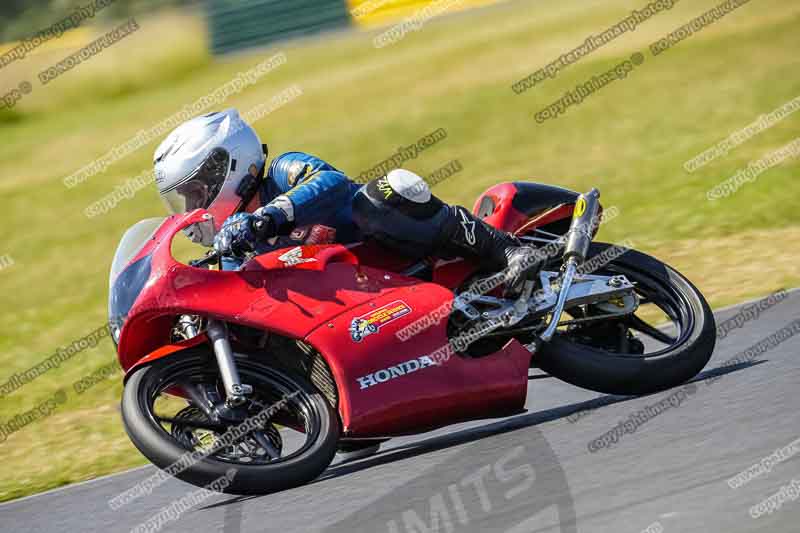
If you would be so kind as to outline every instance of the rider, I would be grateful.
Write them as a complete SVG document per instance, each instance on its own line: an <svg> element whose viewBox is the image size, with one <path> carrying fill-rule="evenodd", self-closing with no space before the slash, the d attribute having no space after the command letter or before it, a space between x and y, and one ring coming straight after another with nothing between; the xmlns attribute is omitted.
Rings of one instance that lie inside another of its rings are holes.
<svg viewBox="0 0 800 533"><path fill-rule="evenodd" d="M335 232L336 242L347 243L372 238L403 254L417 258L462 256L477 260L483 268L495 270L508 269L509 278L517 282L533 262L533 248L521 246L515 238L490 226L462 206L450 206L434 196L423 179L410 171L397 169L364 185L354 183L343 173L323 160L302 152L289 152L274 158L266 169L266 151L253 128L243 121L234 108L191 119L172 131L156 150L154 157L156 183L162 199L173 214L204 208L213 216L213 224L196 224L185 231L194 242L213 247L222 255L240 260L248 251L259 253L308 238L312 226L325 226L329 236Z"/></svg>

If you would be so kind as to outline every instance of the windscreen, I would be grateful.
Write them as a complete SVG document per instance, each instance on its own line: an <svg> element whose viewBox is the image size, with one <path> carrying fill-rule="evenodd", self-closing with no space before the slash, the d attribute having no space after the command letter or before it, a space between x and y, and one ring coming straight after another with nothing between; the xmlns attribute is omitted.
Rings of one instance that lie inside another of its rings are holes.
<svg viewBox="0 0 800 533"><path fill-rule="evenodd" d="M151 259L149 255L141 258L131 264L131 260L139 253L163 222L165 218L151 218L139 222L127 230L119 244L113 260L109 280L109 324L112 338L116 344L119 339L119 335L128 312L132 307L150 275Z"/></svg>

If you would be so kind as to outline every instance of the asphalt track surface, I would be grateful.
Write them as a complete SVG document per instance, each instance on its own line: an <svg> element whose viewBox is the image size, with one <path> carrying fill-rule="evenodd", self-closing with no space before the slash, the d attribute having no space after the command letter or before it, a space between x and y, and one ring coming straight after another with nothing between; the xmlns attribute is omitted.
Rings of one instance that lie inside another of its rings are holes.
<svg viewBox="0 0 800 533"><path fill-rule="evenodd" d="M800 335L789 338L753 358L740 357L736 366L720 366L800 317L800 290L781 302L719 340L713 359L693 384L646 397L628 398L599 395L544 376L529 381L527 413L508 418L463 424L419 436L391 440L378 455L347 463L335 463L320 479L307 486L267 496L244 497L216 494L162 527L159 531L240 533L259 532L493 532L522 533L559 531L568 532L800 532L800 502L797 491L784 491L782 498L775 497L772 512L753 519L751 508L800 478L800 447L742 486L732 489L726 480L799 438ZM128 532L155 515L163 507L196 489L173 478L147 495L113 512L106 502L156 471L146 467L0 505L0 532ZM672 398L673 404L656 416L642 418L611 445L591 452L588 445L640 410ZM729 309L717 314L718 324L740 310Z"/></svg>

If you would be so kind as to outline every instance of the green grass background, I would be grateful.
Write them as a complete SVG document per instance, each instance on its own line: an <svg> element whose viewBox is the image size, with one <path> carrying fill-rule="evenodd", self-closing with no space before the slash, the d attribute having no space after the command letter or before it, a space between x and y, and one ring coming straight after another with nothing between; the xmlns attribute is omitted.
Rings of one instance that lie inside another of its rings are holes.
<svg viewBox="0 0 800 533"><path fill-rule="evenodd" d="M149 167L157 140L74 189L64 188L62 178L278 51L286 51L288 63L221 105L247 111L294 83L305 91L297 100L254 125L274 153L306 149L354 176L436 128L445 127L449 137L404 166L425 175L457 157L465 170L434 188L444 200L471 206L479 193L497 181L529 179L584 190L599 187L605 204L619 206L621 215L602 229L603 241L630 239L685 272L718 306L800 283L796 252L800 239L798 160L786 161L725 200L709 203L704 192L752 161L796 138L800 130L800 112L694 173L684 172L683 162L800 94L800 4L778 0L755 0L656 58L647 51L648 45L716 4L710 0L683 1L537 87L517 96L510 85L646 4L645 0L539 0L511 2L433 20L395 45L377 50L371 44L376 32L350 31L213 60L206 54L202 19L173 12L139 19L140 31L42 88L35 79L38 70L67 56L65 51L44 52L0 70L0 93L28 78L35 88L12 112L0 112L0 255L9 254L16 264L0 271L0 380L25 369L104 323L108 269L121 232L140 219L164 214L155 190L145 189L106 215L87 220L82 209ZM71 383L112 360L114 347L106 341L0 401L0 423L37 404L62 387L69 388L69 401L54 414L27 427L0 444L0 458L10 474L0 479L0 501L145 463L123 432L117 409L122 385L116 376L77 397ZM532 114L560 97L564 91L615 65L638 50L647 58L627 79L612 84L557 119L538 125Z"/></svg>

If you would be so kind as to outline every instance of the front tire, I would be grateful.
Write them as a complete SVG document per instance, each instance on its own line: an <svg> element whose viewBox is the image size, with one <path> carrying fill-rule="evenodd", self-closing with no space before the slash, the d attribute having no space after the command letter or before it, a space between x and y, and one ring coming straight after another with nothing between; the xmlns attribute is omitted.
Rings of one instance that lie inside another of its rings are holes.
<svg viewBox="0 0 800 533"><path fill-rule="evenodd" d="M297 403L297 407L309 416L305 424L306 435L314 439L298 452L284 459L272 462L246 464L222 458L215 452L174 475L184 481L199 486L205 486L225 475L232 467L236 473L224 492L245 495L270 493L301 485L318 477L330 464L336 452L340 434L340 426L337 413L320 392L303 378L287 374L251 358L237 355L236 361L244 383L272 383L285 397L288 391L294 394L291 401ZM209 353L193 350L181 355L173 356L137 370L127 380L123 393L121 410L125 429L135 446L159 468L166 469L191 451L165 428L153 409L154 397L181 378L198 382L216 374L215 362Z"/></svg>
<svg viewBox="0 0 800 533"><path fill-rule="evenodd" d="M676 345L651 355L634 355L615 353L599 348L576 342L561 330L550 342L542 344L533 359L534 363L544 371L562 380L577 386L606 394L637 395L653 393L683 384L698 374L708 362L715 346L716 332L714 316L704 297L694 285L677 271L656 259L635 250L630 249L614 260L599 274L618 273L624 274L640 288L667 291L670 301L671 311L686 327L686 331L678 337ZM589 258L599 255L612 246L604 243L592 243Z"/></svg>

